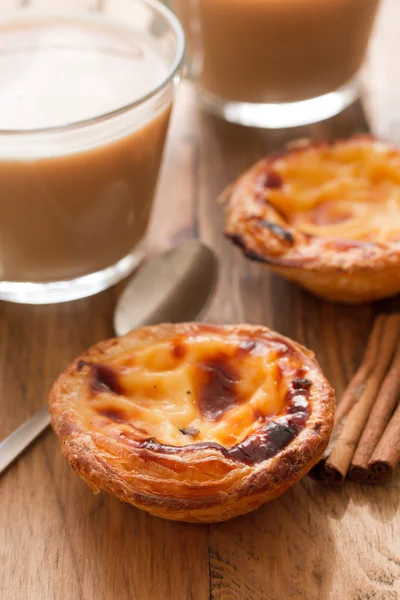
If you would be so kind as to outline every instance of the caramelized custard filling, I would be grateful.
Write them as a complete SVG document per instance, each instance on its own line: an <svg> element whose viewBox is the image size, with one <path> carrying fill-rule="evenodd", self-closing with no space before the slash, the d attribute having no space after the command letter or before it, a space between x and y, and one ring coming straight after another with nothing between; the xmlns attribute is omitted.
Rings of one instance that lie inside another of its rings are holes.
<svg viewBox="0 0 400 600"><path fill-rule="evenodd" d="M400 153L378 142L368 139L359 138L349 143L338 142L332 145L319 144L302 149L291 151L274 161L273 170L265 179L264 184L267 201L275 207L287 222L303 233L319 237L353 240L363 242L400 242Z"/></svg>
<svg viewBox="0 0 400 600"><path fill-rule="evenodd" d="M136 346L98 364L81 361L78 366L84 375L82 388L77 407L88 430L115 438L127 444L168 453L176 451L178 447L194 448L201 446L216 447L231 458L248 462L257 462L275 454L289 443L304 427L309 414L309 395L312 384L301 352L278 338L231 333L220 334L217 327L200 326L197 332L171 339L143 340Z"/></svg>

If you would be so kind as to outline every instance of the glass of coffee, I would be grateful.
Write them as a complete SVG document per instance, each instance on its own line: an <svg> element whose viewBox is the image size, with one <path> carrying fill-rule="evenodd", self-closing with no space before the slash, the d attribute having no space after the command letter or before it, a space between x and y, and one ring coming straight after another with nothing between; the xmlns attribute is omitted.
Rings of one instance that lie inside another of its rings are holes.
<svg viewBox="0 0 400 600"><path fill-rule="evenodd" d="M46 303L70 300L90 295L108 287L127 275L137 265L142 240L148 223L176 84L184 51L184 35L178 19L158 0L102 0L101 10L96 11L92 0L32 0L29 6L9 13L2 11L0 29L0 299L30 303Z"/></svg>
<svg viewBox="0 0 400 600"><path fill-rule="evenodd" d="M327 118L341 111L357 98L357 75L364 61L374 21L380 0L173 0L173 5L184 27L187 39L191 73L197 83L202 102L211 111L230 121L245 125L275 128L302 125Z"/></svg>

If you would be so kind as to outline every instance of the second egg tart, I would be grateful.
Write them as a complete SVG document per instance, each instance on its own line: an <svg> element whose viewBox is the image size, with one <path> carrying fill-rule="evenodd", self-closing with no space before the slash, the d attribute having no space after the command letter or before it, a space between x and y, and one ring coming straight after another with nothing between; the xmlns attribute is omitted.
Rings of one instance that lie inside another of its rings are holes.
<svg viewBox="0 0 400 600"><path fill-rule="evenodd" d="M308 290L329 300L351 303L360 303L394 295L400 292L400 150L366 135L329 143L305 142L271 155L257 163L232 186L227 213L226 235L241 248L249 258L265 263L274 271L301 285Z"/></svg>
<svg viewBox="0 0 400 600"><path fill-rule="evenodd" d="M312 353L293 341L263 327L246 325L234 326L215 326L189 323L176 325L165 324L139 329L121 338L101 342L77 359L54 383L50 396L52 425L61 442L65 458L94 491L105 490L134 505L155 515L176 520L199 522L221 521L245 513L278 496L305 474L318 460L328 443L333 423L334 395Z"/></svg>

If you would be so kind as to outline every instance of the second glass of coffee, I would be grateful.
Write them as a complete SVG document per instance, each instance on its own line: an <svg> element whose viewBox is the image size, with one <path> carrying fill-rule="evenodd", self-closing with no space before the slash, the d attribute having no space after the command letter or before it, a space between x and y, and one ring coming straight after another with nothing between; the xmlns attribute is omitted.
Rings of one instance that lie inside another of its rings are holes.
<svg viewBox="0 0 400 600"><path fill-rule="evenodd" d="M301 125L327 118L341 111L357 97L357 75L364 61L380 0L173 0L174 7L184 27L188 43L191 73L198 85L201 99L208 109L230 121L245 125L275 128Z"/></svg>

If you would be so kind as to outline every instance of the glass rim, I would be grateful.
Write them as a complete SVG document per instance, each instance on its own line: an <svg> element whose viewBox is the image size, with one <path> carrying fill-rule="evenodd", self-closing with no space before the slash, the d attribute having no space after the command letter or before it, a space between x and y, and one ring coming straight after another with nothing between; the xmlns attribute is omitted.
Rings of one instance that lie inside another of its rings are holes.
<svg viewBox="0 0 400 600"><path fill-rule="evenodd" d="M134 1L151 7L164 17L176 35L177 43L177 48L175 57L165 76L159 84L150 89L148 93L133 101L118 108L87 118L60 125L54 125L46 127L18 129L0 129L0 136L26 136L50 133L61 133L70 131L103 122L126 113L135 108L144 104L160 92L174 79L178 72L183 61L185 50L185 36L179 20L171 9L167 8L160 0L134 0Z"/></svg>

